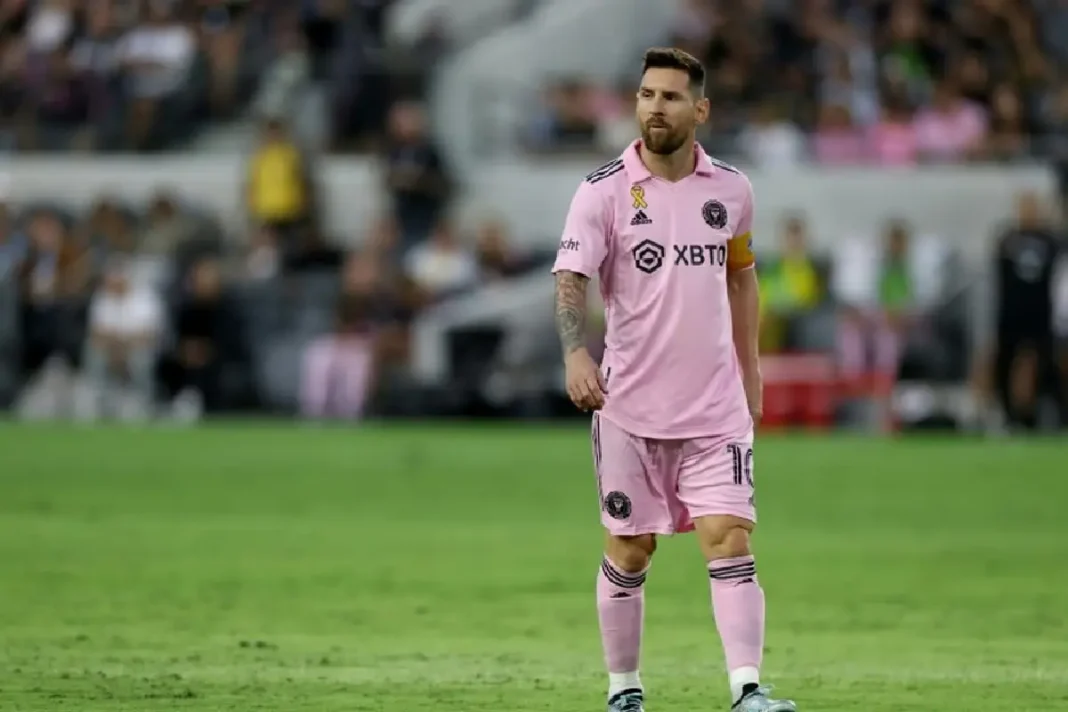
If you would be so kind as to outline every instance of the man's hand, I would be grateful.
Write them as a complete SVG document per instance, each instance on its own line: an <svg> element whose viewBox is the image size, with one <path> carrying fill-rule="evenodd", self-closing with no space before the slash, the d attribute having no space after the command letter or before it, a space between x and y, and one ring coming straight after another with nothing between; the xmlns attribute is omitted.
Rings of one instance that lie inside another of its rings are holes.
<svg viewBox="0 0 1068 712"><path fill-rule="evenodd" d="M582 411L598 410L604 406L607 390L603 375L599 367L585 348L580 348L565 356L566 385L568 394L572 402Z"/></svg>
<svg viewBox="0 0 1068 712"><path fill-rule="evenodd" d="M583 411L597 410L604 406L607 388L600 369L588 352L585 346L586 288L589 280L585 275L567 271L559 271L556 276L555 320L564 355L567 391L572 402Z"/></svg>

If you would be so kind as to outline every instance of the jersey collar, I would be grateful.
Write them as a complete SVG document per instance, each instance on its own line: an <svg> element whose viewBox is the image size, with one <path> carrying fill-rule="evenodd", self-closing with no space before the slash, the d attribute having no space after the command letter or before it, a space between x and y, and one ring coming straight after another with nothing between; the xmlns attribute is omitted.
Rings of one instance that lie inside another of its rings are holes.
<svg viewBox="0 0 1068 712"><path fill-rule="evenodd" d="M623 164L628 175L633 183L639 183L654 177L642 161L639 152L640 138L631 144L622 156ZM694 152L695 156L695 168L694 173L701 176L712 176L715 170L714 166L699 142L695 142Z"/></svg>

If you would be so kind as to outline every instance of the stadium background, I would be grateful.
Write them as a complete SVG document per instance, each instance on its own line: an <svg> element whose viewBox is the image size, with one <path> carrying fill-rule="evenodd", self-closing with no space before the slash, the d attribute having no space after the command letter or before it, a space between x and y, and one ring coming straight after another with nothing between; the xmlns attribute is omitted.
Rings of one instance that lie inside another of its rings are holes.
<svg viewBox="0 0 1068 712"><path fill-rule="evenodd" d="M643 48L669 43L707 60L714 121L699 137L710 152L747 170L759 199L754 230L762 274L767 422L759 455L763 520L757 546L771 607L768 671L811 709L1049 706L1068 700L1065 496L1064 414L1068 284L1060 280L1047 350L1005 386L1035 408L1024 424L1050 432L1046 439L976 439L971 431L1005 434L988 368L997 345L994 251L1004 233L1062 232L1068 144L1068 4L1057 0L894 1L378 0L11 0L0 5L0 353L0 406L11 413L0 434L0 709L212 709L523 710L596 708L602 692L590 598L598 543L584 423L565 401L552 316L550 267L574 186L633 139L632 99ZM663 706L718 704L719 658L692 553L681 543L663 551L650 586L649 677ZM935 439L879 436L916 427L942 430ZM206 421L178 431L157 425Z"/></svg>

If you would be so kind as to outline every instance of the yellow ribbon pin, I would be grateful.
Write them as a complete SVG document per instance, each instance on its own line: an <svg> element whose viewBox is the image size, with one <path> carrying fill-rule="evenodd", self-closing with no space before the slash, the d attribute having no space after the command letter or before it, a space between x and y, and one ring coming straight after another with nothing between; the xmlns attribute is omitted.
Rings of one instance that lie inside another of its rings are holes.
<svg viewBox="0 0 1068 712"><path fill-rule="evenodd" d="M645 199L644 190L642 186L638 185L633 185L630 190L630 193L633 199L633 207L636 209L645 209L649 207Z"/></svg>

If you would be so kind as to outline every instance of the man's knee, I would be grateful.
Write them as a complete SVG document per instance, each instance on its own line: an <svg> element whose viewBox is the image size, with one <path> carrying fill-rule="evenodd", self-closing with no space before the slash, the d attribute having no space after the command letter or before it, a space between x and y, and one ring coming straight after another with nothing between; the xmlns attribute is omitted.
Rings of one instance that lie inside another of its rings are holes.
<svg viewBox="0 0 1068 712"><path fill-rule="evenodd" d="M648 567L657 544L655 535L651 534L632 536L619 536L608 534L606 538L605 552L608 559L617 567L626 572L636 572L643 571Z"/></svg>
<svg viewBox="0 0 1068 712"><path fill-rule="evenodd" d="M702 552L708 561L750 555L750 535L755 526L753 522L734 516L725 515L698 518L695 524Z"/></svg>

